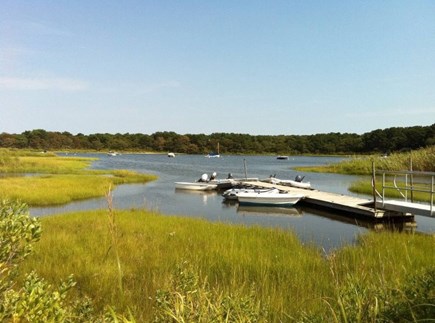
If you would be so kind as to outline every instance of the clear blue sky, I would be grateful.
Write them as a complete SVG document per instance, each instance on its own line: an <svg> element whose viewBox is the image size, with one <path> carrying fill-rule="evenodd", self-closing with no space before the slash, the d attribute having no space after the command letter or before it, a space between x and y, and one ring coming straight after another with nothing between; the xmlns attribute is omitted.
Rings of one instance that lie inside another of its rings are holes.
<svg viewBox="0 0 435 323"><path fill-rule="evenodd" d="M157 131L173 131L179 134L225 132L274 135L279 134L297 135L336 132L362 133L391 127L426 126L435 123L435 0L385 1L301 0L264 1L250 0L230 1L152 0L100 0L2 0L0 4L0 132L20 133L26 130L39 129L76 133L153 133Z"/></svg>

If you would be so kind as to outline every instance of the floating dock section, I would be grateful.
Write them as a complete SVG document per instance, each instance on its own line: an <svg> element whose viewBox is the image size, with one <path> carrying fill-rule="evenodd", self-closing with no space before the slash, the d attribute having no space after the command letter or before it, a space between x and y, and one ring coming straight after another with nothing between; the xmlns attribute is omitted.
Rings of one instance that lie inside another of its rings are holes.
<svg viewBox="0 0 435 323"><path fill-rule="evenodd" d="M299 203L331 210L342 213L352 214L354 216L358 216L373 220L390 219L392 218L399 219L399 218L409 220L413 219L413 214L409 213L409 212L383 208L374 205L373 201L357 197L334 193L326 192L310 189L305 189L256 181L241 181L241 185L246 186L250 186L262 188L276 188L280 190L304 195L306 197L299 202Z"/></svg>

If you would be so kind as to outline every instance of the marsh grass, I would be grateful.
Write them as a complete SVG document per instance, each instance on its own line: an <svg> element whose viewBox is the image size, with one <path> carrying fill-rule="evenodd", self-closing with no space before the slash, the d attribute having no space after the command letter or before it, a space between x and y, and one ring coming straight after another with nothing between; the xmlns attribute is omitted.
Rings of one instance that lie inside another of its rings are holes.
<svg viewBox="0 0 435 323"><path fill-rule="evenodd" d="M31 206L61 205L74 201L104 196L108 187L114 187L121 184L136 183L145 183L156 179L156 176L137 173L125 170L99 171L86 169L94 159L90 158L68 157L59 157L53 154L45 154L27 151L20 151L1 149L0 154L0 173L5 173L6 176L0 178L0 197L12 200L20 200ZM15 176L30 173L34 176Z"/></svg>
<svg viewBox="0 0 435 323"><path fill-rule="evenodd" d="M130 309L137 321L150 321L153 316L171 312L198 306L206 311L225 299L245 299L253 314L257 316L259 307L267 313L267 321L335 321L330 318L336 316L338 322L360 317L374 322L372 318L410 308L409 301L396 295L402 291L401 286L410 278L434 268L434 237L393 233L369 234L361 237L357 246L343 248L325 258L319 250L301 244L294 234L282 230L251 227L234 226L193 219L164 216L152 212L135 210L127 211L116 210L116 223L118 242L119 259L122 265L122 293L118 287L119 271L111 235L107 221L107 211L92 211L42 218L43 237L36 247L35 255L24 265L29 269L35 269L46 279L53 282L74 272L78 287L76 296L90 295L96 302L96 306L102 309L105 304L118 304L117 311ZM185 262L192 264L191 270L198 288L178 288L182 280L178 282L173 270ZM412 302L429 302L430 289L426 296ZM174 297L164 298L156 291L160 291ZM156 304L157 299L166 302L163 306ZM399 304L399 309L387 304ZM430 282L433 277L429 274L426 280Z"/></svg>
<svg viewBox="0 0 435 323"><path fill-rule="evenodd" d="M329 257L332 276L335 283L334 296L327 300L329 309L336 322L381 322L416 321L435 318L435 255L433 251L435 236L400 234L392 232L384 232L380 234L373 233L359 237L359 247L346 247ZM327 316L320 316L320 318L327 318Z"/></svg>
<svg viewBox="0 0 435 323"><path fill-rule="evenodd" d="M96 159L91 158L69 157L59 157L50 153L39 153L28 151L9 150L3 149L0 152L0 173L43 173L56 174L75 173L80 172L89 166L91 162Z"/></svg>
<svg viewBox="0 0 435 323"><path fill-rule="evenodd" d="M12 200L18 199L32 206L62 205L74 201L104 196L109 186L114 187L117 185L129 183L143 183L156 179L151 175L139 174L126 171L110 171L112 172L99 173L90 172L79 174L42 175L27 177L12 177L0 178L0 197Z"/></svg>
<svg viewBox="0 0 435 323"><path fill-rule="evenodd" d="M293 235L282 231L239 227L190 219L162 216L141 211L124 211L116 210L118 236L119 257L122 263L124 296L119 293L117 263L112 244L105 211L78 213L41 219L44 229L44 234L37 248L36 254L28 264L50 280L67 273L74 273L80 290L97 300L97 304L124 304L132 309L139 321L148 318L153 308L153 301L148 297L154 297L156 290L170 288L169 281L175 267L184 261L194 264L202 280L206 277L211 288L217 288L225 294L235 290L249 294L254 283L256 295L263 295L263 301L269 300L275 311L295 311L302 305L305 309L310 302L304 299L304 295L321 295L328 281L300 283L306 276L306 271L327 274L328 269L323 262L320 253L313 248L303 247Z"/></svg>

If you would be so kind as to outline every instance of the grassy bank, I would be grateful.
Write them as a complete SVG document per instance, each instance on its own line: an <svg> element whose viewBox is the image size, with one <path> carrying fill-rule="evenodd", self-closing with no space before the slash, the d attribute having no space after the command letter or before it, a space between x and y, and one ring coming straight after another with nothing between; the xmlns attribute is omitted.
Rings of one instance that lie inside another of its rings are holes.
<svg viewBox="0 0 435 323"><path fill-rule="evenodd" d="M428 295L420 293L421 301L403 297L413 285L408 284L409 279L430 279L432 298L434 294L435 255L433 251L434 237L393 233L371 234L361 237L359 246L345 248L327 257L315 248L302 245L294 234L276 229L234 226L193 219L164 216L144 211L115 211L116 218L111 218L106 211L94 211L42 218L43 237L36 247L35 254L26 262L24 271L35 270L53 283L73 272L78 283L75 296L91 295L100 309L105 304L117 304L116 308L122 311L129 307L137 321L150 321L162 307L165 313L178 309L177 315L182 315L194 306L197 312L203 309L197 303L207 304L208 310L222 299L231 300L235 304L261 314L262 321L332 321L335 315L341 321L363 322L372 321L390 311L393 304L396 311L406 309L415 302L435 303ZM173 270L186 263L190 265L177 273ZM162 298L162 290L175 298ZM156 307L156 300L160 300L160 305ZM186 302L195 297L192 303Z"/></svg>
<svg viewBox="0 0 435 323"><path fill-rule="evenodd" d="M20 151L1 149L0 154L0 173L5 174L0 179L0 198L12 200L18 199L32 206L42 206L63 204L78 200L104 196L109 188L117 185L131 183L145 183L156 179L156 176L137 173L124 170L103 171L87 170L91 163L95 159L75 157L59 157L53 154L27 151ZM23 176L26 174L32 174L32 176Z"/></svg>

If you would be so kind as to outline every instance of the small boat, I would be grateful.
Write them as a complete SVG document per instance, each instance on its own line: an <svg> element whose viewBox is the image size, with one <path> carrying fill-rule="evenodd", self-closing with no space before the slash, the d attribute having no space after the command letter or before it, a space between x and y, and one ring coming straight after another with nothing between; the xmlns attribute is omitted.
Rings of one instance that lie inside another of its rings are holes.
<svg viewBox="0 0 435 323"><path fill-rule="evenodd" d="M312 188L310 182L303 182L303 178L305 178L299 175L297 176L296 176L295 180L284 180L274 177L276 176L271 176L267 179L263 181L278 185L283 185L295 187L300 188L308 189Z"/></svg>
<svg viewBox="0 0 435 323"><path fill-rule="evenodd" d="M259 193L241 192L237 194L239 205L277 206L293 206L303 198L304 198L304 195L291 193L271 193L265 192Z"/></svg>
<svg viewBox="0 0 435 323"><path fill-rule="evenodd" d="M271 183L279 185L283 185L290 186L294 187L307 189L311 188L311 186L310 182L300 182L293 180L284 180L273 178L272 180L271 178Z"/></svg>
<svg viewBox="0 0 435 323"><path fill-rule="evenodd" d="M218 158L220 157L219 148L219 142L217 145L217 152L211 152L204 157L211 158Z"/></svg>
<svg viewBox="0 0 435 323"><path fill-rule="evenodd" d="M119 153L112 151L110 151L106 154L109 156L118 156L119 154Z"/></svg>
<svg viewBox="0 0 435 323"><path fill-rule="evenodd" d="M190 190L201 191L205 191L214 190L217 188L217 184L215 184L207 182L175 182L175 188L178 189Z"/></svg>
<svg viewBox="0 0 435 323"><path fill-rule="evenodd" d="M220 154L213 152L212 152L207 155L205 156L208 158L219 158L220 156Z"/></svg>
<svg viewBox="0 0 435 323"><path fill-rule="evenodd" d="M171 152L170 152L166 155L169 157L174 158L175 156L175 154Z"/></svg>
<svg viewBox="0 0 435 323"><path fill-rule="evenodd" d="M240 192L251 193L279 193L279 190L274 188L270 189L266 189L246 188L233 188L226 190L222 195L225 199L230 200L238 200L238 198L237 194L242 193Z"/></svg>
<svg viewBox="0 0 435 323"><path fill-rule="evenodd" d="M212 179L214 180L210 180L208 183L217 185L216 189L219 190L224 190L229 189L235 186L237 182L233 179Z"/></svg>
<svg viewBox="0 0 435 323"><path fill-rule="evenodd" d="M288 156L280 155L279 157L278 155L276 159L281 160L287 160L290 158Z"/></svg>

